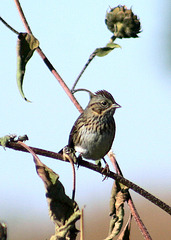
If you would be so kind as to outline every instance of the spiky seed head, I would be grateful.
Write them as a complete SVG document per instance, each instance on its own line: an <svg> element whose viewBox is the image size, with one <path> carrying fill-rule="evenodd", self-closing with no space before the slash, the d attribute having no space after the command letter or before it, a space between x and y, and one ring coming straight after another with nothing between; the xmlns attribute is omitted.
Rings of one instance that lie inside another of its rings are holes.
<svg viewBox="0 0 171 240"><path fill-rule="evenodd" d="M108 13L107 11L105 22L109 30L113 33L116 38L130 38L132 37L135 38L139 36L136 34L140 33L141 26L140 22L138 18L132 11L132 9L127 9L126 6L124 6L118 5L117 7L113 8L112 7Z"/></svg>

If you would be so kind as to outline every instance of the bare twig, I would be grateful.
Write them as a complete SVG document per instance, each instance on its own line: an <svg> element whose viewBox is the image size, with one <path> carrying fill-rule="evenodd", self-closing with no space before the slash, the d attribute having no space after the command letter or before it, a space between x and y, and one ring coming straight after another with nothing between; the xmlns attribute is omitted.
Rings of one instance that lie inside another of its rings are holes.
<svg viewBox="0 0 171 240"><path fill-rule="evenodd" d="M31 28L30 28L28 23L26 19L20 4L19 0L14 0L15 3L17 8L22 21L26 29L29 34L32 34Z"/></svg>
<svg viewBox="0 0 171 240"><path fill-rule="evenodd" d="M53 66L43 52L39 46L37 49L37 51L49 69L58 81L70 99L81 114L82 111L84 110L82 108L74 96L71 92L70 90L61 77Z"/></svg>
<svg viewBox="0 0 171 240"><path fill-rule="evenodd" d="M80 225L80 240L84 240L84 208L82 208L81 211Z"/></svg>
<svg viewBox="0 0 171 240"><path fill-rule="evenodd" d="M68 160L71 164L72 168L73 176L73 184L72 197L73 202L75 198L76 186L76 176L74 164L74 160L72 154L73 156L73 153L69 151L65 150L67 149L65 147L63 150L63 155L64 159ZM77 157L75 156L74 156L75 158Z"/></svg>
<svg viewBox="0 0 171 240"><path fill-rule="evenodd" d="M84 72L89 65L96 55L97 54L96 51L98 49L95 49L91 55L90 54L89 58L83 68L75 81L71 90L72 94L73 93L78 82ZM115 42L113 41L117 38L113 35L110 39L109 43L110 41L110 43Z"/></svg>
<svg viewBox="0 0 171 240"><path fill-rule="evenodd" d="M72 90L71 88L71 92L74 92L76 85L84 72L88 66L94 58L96 55L95 50L89 57L88 61L87 61L82 70L78 76L76 80L73 85Z"/></svg>
<svg viewBox="0 0 171 240"><path fill-rule="evenodd" d="M162 209L166 212L171 215L171 207L156 197L140 187L132 182L121 176L113 172L106 172L104 171L103 175L105 175L108 177L118 181L119 182L123 184L129 188L133 190L145 198L153 203L157 206ZM40 155L56 159L63 160L64 162L63 156L60 154L53 152L37 148L30 147L35 153ZM101 173L104 169L105 168L101 168L97 165L96 165L84 160L80 160L82 161L79 161L79 165L87 168L97 172L101 174ZM25 149L17 143L15 142L9 142L7 145L7 147L12 149L21 151L26 152L28 151Z"/></svg>
<svg viewBox="0 0 171 240"><path fill-rule="evenodd" d="M4 23L4 25L7 27L16 34L19 35L19 32L13 28L1 17L0 16L0 20Z"/></svg>

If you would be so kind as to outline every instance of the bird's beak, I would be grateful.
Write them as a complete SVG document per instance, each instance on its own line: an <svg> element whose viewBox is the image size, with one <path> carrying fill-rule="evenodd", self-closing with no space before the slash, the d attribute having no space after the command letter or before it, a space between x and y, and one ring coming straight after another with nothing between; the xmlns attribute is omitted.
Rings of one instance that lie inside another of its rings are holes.
<svg viewBox="0 0 171 240"><path fill-rule="evenodd" d="M113 104L113 108L121 108L121 106L119 104L115 103Z"/></svg>

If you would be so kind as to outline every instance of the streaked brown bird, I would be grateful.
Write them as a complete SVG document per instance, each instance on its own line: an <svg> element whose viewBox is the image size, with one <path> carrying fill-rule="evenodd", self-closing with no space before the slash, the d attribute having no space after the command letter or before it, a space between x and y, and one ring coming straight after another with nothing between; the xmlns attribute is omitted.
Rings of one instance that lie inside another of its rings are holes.
<svg viewBox="0 0 171 240"><path fill-rule="evenodd" d="M116 103L112 95L108 92L104 90L100 90L94 94L88 91L90 94L90 100L87 106L83 112L78 118L74 124L73 128L72 128L69 136L68 147L73 149L86 159L97 160L104 159L104 156L108 153L111 148L115 135L116 128L115 123L113 116L115 112L116 108L122 107Z"/></svg>

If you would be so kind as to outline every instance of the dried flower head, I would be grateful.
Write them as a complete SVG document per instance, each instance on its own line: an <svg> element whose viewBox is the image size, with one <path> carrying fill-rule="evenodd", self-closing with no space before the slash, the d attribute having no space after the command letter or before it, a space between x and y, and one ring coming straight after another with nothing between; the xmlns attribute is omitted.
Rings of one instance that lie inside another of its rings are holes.
<svg viewBox="0 0 171 240"><path fill-rule="evenodd" d="M135 38L139 36L136 34L140 33L140 28L141 28L139 19L137 17L132 11L132 9L127 9L126 6L122 6L120 5L114 8L111 8L109 12L107 12L105 22L109 30L113 33L116 38L128 38L132 37Z"/></svg>

